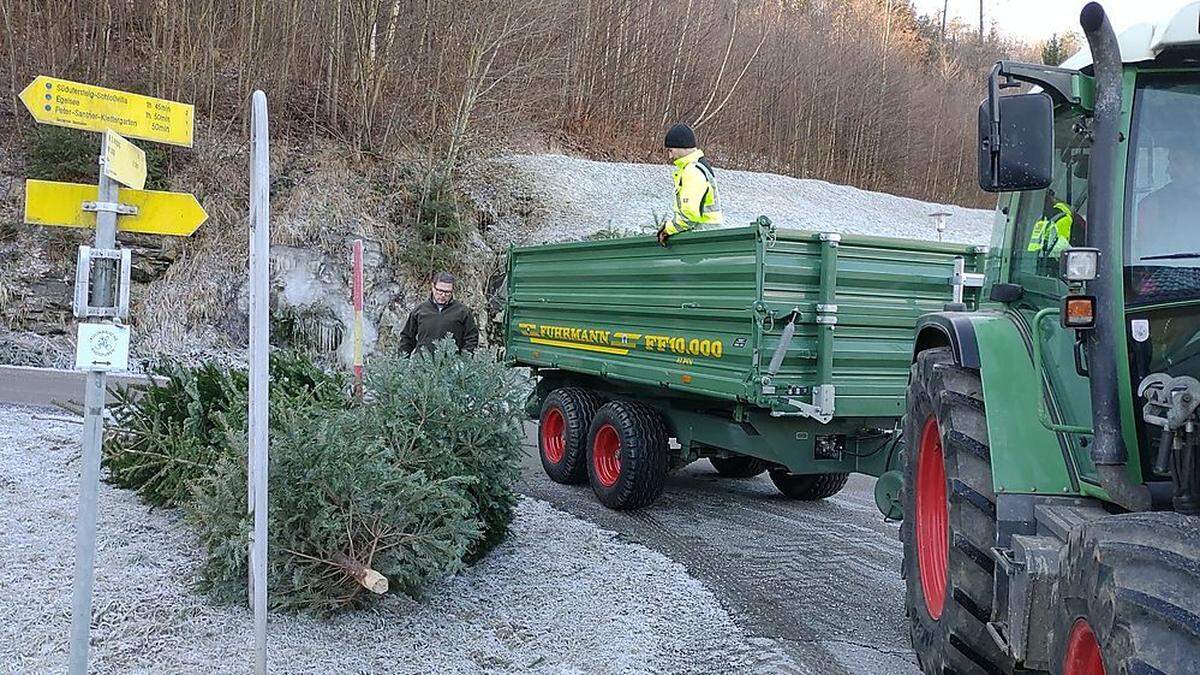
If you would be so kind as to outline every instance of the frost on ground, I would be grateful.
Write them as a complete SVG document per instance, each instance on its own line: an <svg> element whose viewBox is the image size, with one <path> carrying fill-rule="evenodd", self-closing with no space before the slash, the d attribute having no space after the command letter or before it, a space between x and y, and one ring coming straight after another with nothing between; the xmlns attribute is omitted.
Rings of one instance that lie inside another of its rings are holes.
<svg viewBox="0 0 1200 675"><path fill-rule="evenodd" d="M509 540L479 565L436 586L420 601L390 595L374 608L323 620L293 616L272 616L269 626L269 669L275 673L465 673L492 672L577 673L695 673L736 671L749 662L751 648L712 594L676 563L648 549L619 541L615 535L531 499L521 501ZM252 616L243 607L217 606L191 588L200 555L199 544L175 511L150 510L133 493L101 485L91 662L96 673L243 673L251 670ZM0 643L0 673L55 673L66 671L80 450L78 424L45 418L54 413L38 409L0 406Z"/></svg>
<svg viewBox="0 0 1200 675"><path fill-rule="evenodd" d="M637 232L653 227L654 218L670 213L673 197L670 166L663 164L612 163L546 154L505 156L483 164L465 178L463 187L478 207L495 225L488 232L498 244L529 244L576 240L603 229ZM718 162L716 173L726 226L746 226L763 214L779 227L820 231L937 240L935 221L930 214L941 211L947 213L945 241L982 245L989 244L993 215L991 211L930 203L811 179L798 179L775 174L721 169Z"/></svg>

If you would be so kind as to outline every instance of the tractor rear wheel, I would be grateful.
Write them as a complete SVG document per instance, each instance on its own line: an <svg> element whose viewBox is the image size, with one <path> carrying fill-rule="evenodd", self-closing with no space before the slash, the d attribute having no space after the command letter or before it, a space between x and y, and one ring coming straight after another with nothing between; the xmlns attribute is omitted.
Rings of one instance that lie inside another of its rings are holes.
<svg viewBox="0 0 1200 675"><path fill-rule="evenodd" d="M1071 533L1055 594L1058 603L1050 638L1054 671L1063 675L1111 675L1139 673L1200 673L1200 539L1200 519L1176 513L1140 513L1109 516L1088 523Z"/></svg>
<svg viewBox="0 0 1200 675"><path fill-rule="evenodd" d="M734 456L730 457L710 457L709 461L720 476L732 478L749 478L757 476L766 471L768 467L766 462L757 458L746 456Z"/></svg>
<svg viewBox="0 0 1200 675"><path fill-rule="evenodd" d="M848 480L849 473L807 474L793 474L782 468L772 468L769 474L772 481L782 494L791 499L810 501L815 501L835 495L843 489Z"/></svg>
<svg viewBox="0 0 1200 675"><path fill-rule="evenodd" d="M636 402L611 401L600 408L592 422L588 436L588 453L587 470L590 483L599 501L608 508L622 510L638 509L654 501L663 492L669 468L667 427L662 415L650 407Z"/></svg>
<svg viewBox="0 0 1200 675"><path fill-rule="evenodd" d="M903 438L913 440L905 449L902 500L905 516L901 526L907 610L913 647L925 673L1003 673L1012 670L1012 661L999 649L987 630L993 603L994 563L989 553L996 541L996 515L982 384L977 372L957 366L949 347L920 352L910 374Z"/></svg>
<svg viewBox="0 0 1200 675"><path fill-rule="evenodd" d="M563 484L575 484L585 482L587 475L586 461L587 435L591 422L602 402L595 393L579 388L560 388L551 392L546 398L541 407L538 438L540 458L544 471L551 480Z"/></svg>

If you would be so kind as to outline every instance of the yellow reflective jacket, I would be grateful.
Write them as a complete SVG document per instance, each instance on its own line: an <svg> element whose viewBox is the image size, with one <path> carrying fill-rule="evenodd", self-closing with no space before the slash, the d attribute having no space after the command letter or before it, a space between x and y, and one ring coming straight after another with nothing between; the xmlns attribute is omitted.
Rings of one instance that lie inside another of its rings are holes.
<svg viewBox="0 0 1200 675"><path fill-rule="evenodd" d="M1073 216L1070 206L1062 201L1057 201L1052 206L1054 213L1035 222L1027 248L1027 252L1039 252L1046 257L1058 255L1070 245L1070 238L1073 221Z"/></svg>
<svg viewBox="0 0 1200 675"><path fill-rule="evenodd" d="M675 190L674 215L672 220L665 225L665 230L668 235L672 235L701 226L722 224L723 219L714 176L711 168L705 161L701 161L704 156L702 151L698 149L674 161L673 175Z"/></svg>

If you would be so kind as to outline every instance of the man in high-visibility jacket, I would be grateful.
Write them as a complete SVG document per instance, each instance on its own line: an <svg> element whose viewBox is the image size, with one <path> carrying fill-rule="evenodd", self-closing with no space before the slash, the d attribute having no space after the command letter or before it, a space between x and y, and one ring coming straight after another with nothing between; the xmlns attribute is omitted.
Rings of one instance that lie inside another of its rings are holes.
<svg viewBox="0 0 1200 675"><path fill-rule="evenodd" d="M673 174L675 189L674 210L672 218L660 228L657 235L660 245L666 246L671 235L704 226L721 225L723 219L712 165L697 146L694 131L685 124L676 124L666 133L665 145L675 167Z"/></svg>
<svg viewBox="0 0 1200 675"><path fill-rule="evenodd" d="M1056 260L1063 250L1069 247L1072 227L1074 222L1074 216L1071 207L1065 201L1053 199L1052 195L1047 194L1047 208L1042 218L1035 222L1026 251L1039 253L1039 258L1052 258Z"/></svg>

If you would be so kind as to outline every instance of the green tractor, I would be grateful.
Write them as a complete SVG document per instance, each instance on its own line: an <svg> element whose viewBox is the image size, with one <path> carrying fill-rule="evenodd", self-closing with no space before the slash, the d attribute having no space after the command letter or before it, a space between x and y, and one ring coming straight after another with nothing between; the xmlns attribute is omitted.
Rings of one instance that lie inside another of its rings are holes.
<svg viewBox="0 0 1200 675"><path fill-rule="evenodd" d="M978 310L929 314L919 319L906 406L902 541L912 642L925 673L1045 671L1070 675L1109 673L1200 673L1200 282L1200 3L1190 4L1156 26L1134 26L1117 38L1100 4L1090 2L1080 15L1089 50L1059 67L1003 62L994 67L979 115L980 185L1000 194L993 246ZM1001 95L1002 90L1031 85L1027 93Z"/></svg>

